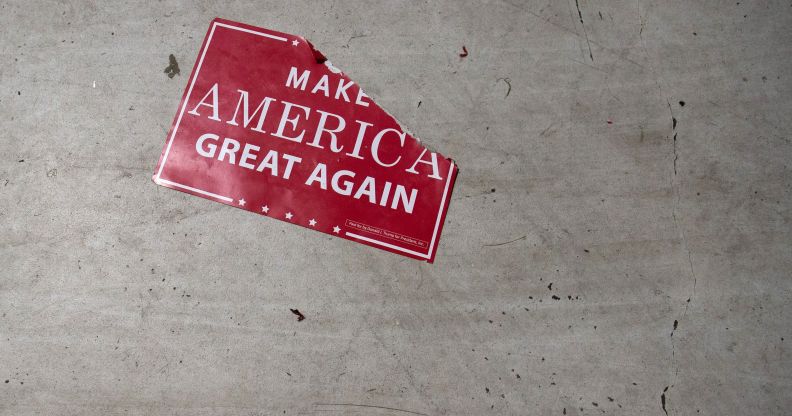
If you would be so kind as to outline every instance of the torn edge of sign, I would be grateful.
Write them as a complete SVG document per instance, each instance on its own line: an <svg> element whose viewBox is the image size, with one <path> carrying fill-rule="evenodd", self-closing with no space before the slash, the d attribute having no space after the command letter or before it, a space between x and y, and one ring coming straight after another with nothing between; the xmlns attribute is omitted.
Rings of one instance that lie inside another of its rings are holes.
<svg viewBox="0 0 792 416"><path fill-rule="evenodd" d="M452 165L453 169L452 178L449 178L450 189L453 193L453 184L458 176L459 172L459 166L455 160L442 154L427 144L409 130L393 115L386 109L380 105L371 97L370 97L373 104L386 115L405 133L421 147L447 161ZM363 87L349 77L332 63L325 54L318 50L313 43L301 36L298 36L309 46L317 64L323 64L333 73L338 74L348 81L353 82L363 91ZM444 223L450 205L451 197L451 193L449 193L443 203L440 215L441 221ZM426 262L433 263L435 257L435 253L440 244L433 245L434 247L430 249L429 257ZM443 224L438 224L441 229Z"/></svg>
<svg viewBox="0 0 792 416"><path fill-rule="evenodd" d="M455 160L435 150L435 148L424 141L407 128L393 115L385 108L376 103L376 101L372 97L372 102L398 125L400 129L419 144L430 152L437 154L438 156L447 160L453 164L457 175L459 171L459 165ZM317 64L324 64L332 73L339 74L348 80L348 81L355 82L362 91L363 87L348 77L343 71L333 65L326 55L319 51L313 43L307 39L301 36L297 36L300 38L309 46L315 59Z"/></svg>

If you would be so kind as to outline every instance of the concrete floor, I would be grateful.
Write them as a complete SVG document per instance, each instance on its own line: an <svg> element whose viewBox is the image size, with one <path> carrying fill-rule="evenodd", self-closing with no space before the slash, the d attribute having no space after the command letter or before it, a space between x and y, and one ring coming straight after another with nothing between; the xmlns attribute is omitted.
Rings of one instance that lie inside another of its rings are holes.
<svg viewBox="0 0 792 416"><path fill-rule="evenodd" d="M791 413L792 164L792 9L788 1L481 1L187 2L53 2L16 0L0 4L0 414L6 415L568 415L778 415ZM150 179L208 23L217 16L305 36L415 134L459 163L461 170L434 266L278 222L154 185ZM173 53L183 72L171 80L163 71ZM308 318L299 323L288 309L299 308ZM464 44L470 56L458 57Z"/></svg>

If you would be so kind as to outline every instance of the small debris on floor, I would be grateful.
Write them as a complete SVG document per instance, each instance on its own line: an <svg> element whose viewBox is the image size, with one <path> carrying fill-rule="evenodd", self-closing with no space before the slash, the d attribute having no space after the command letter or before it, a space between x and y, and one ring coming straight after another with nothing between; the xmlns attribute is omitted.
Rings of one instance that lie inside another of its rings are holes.
<svg viewBox="0 0 792 416"><path fill-rule="evenodd" d="M290 309L290 310L293 314L297 316L297 318L298 322L304 320L305 318L305 316L297 309Z"/></svg>
<svg viewBox="0 0 792 416"><path fill-rule="evenodd" d="M180 75L180 70L178 64L174 55L170 53L169 58L169 65L165 68L164 73L166 73L168 77L172 79L175 75Z"/></svg>

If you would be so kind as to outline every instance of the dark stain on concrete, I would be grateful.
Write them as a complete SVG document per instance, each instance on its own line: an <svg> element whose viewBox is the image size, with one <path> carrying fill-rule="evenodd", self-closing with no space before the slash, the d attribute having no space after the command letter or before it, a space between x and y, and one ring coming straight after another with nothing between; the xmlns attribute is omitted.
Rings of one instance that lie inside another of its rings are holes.
<svg viewBox="0 0 792 416"><path fill-rule="evenodd" d="M180 75L180 71L178 63L174 55L170 53L169 58L169 65L165 68L164 73L166 73L168 77L172 79L175 75Z"/></svg>
<svg viewBox="0 0 792 416"><path fill-rule="evenodd" d="M290 310L293 314L297 316L297 320L300 321L304 320L305 318L305 316L297 309L290 309Z"/></svg>

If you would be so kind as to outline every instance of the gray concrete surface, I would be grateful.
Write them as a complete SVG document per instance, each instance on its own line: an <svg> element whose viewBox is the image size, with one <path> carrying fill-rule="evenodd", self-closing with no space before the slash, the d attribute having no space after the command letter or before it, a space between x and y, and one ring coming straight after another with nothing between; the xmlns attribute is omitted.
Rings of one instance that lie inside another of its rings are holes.
<svg viewBox="0 0 792 416"><path fill-rule="evenodd" d="M790 343L792 246L791 207L792 6L778 1L612 1L362 2L52 2L14 0L0 6L0 415L600 415L779 415L792 413ZM430 265L322 235L154 185L150 179L207 26L217 16L306 36L413 132L462 166L435 265ZM183 72L170 80L163 71L173 53ZM308 318L298 323L288 308L299 308ZM462 60L458 55L464 44L471 54Z"/></svg>

